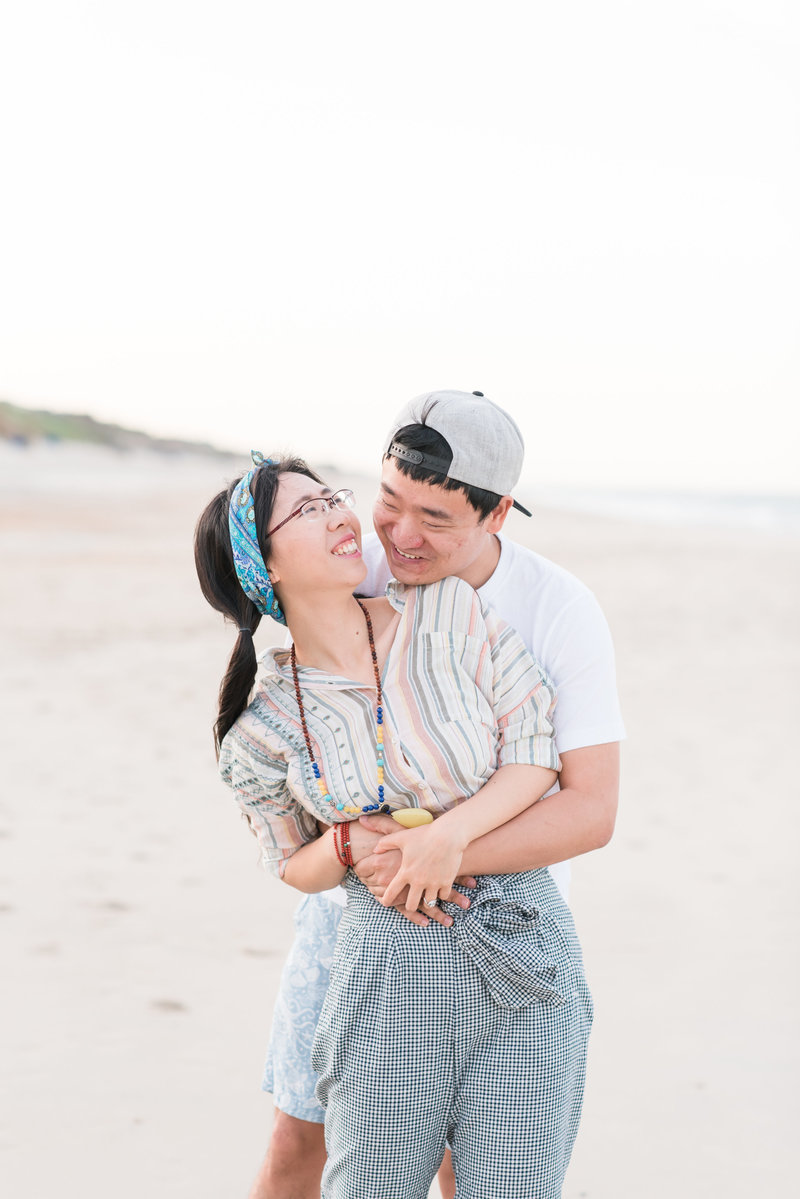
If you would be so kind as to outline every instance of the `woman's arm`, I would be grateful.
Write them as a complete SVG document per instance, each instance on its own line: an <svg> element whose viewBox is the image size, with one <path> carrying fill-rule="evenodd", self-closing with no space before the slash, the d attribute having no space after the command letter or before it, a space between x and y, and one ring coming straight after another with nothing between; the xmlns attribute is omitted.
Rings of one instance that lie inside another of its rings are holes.
<svg viewBox="0 0 800 1199"><path fill-rule="evenodd" d="M468 845L517 816L536 802L555 782L557 775L555 770L533 765L510 764L501 767L478 792L437 818L432 824L396 832L384 837L374 848L376 855L394 849L402 854L402 864L380 901L386 906L392 906L401 892L409 888L405 906L411 910L417 909L424 895L428 901L449 896L455 877L462 874L462 856Z"/></svg>
<svg viewBox="0 0 800 1199"><path fill-rule="evenodd" d="M346 867L340 862L334 844L334 827L330 827L323 835L304 845L285 860L282 872L283 881L303 892L314 893L330 889L341 883L346 873Z"/></svg>
<svg viewBox="0 0 800 1199"><path fill-rule="evenodd" d="M345 872L336 855L331 828L320 838L317 819L300 804L290 791L287 782L287 763L273 739L255 715L246 711L225 737L220 752L220 771L258 842L263 866L303 892L321 891L340 884Z"/></svg>

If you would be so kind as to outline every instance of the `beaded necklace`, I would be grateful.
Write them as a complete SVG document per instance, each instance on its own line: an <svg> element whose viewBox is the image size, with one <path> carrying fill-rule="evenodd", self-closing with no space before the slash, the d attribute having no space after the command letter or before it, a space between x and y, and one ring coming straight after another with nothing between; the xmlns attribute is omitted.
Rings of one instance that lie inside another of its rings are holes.
<svg viewBox="0 0 800 1199"><path fill-rule="evenodd" d="M381 680L371 618L367 609L360 600L356 600L365 617L377 691L376 723L377 743L377 773L379 802L360 807L356 807L334 802L329 793L320 768L315 758L305 716L305 711L299 683L294 642L291 647L290 657L292 673L302 729L313 772L317 781L321 796L338 811L350 815L357 815L380 811L387 813L392 809L384 801L383 713Z"/></svg>

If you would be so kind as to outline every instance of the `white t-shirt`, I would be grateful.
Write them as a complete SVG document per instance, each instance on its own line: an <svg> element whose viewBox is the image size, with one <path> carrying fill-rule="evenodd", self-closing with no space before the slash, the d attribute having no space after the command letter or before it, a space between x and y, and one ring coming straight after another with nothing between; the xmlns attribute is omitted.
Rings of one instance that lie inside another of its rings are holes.
<svg viewBox="0 0 800 1199"><path fill-rule="evenodd" d="M554 717L556 744L560 753L583 747L620 741L626 736L618 702L613 644L605 617L592 592L574 576L548 559L500 535L501 555L494 573L478 591L479 597L520 634L525 644L556 686L557 702ZM368 573L358 592L371 596L383 595L391 574L379 538L373 533L364 536L362 550ZM566 898L569 881L569 862L550 866L551 874Z"/></svg>

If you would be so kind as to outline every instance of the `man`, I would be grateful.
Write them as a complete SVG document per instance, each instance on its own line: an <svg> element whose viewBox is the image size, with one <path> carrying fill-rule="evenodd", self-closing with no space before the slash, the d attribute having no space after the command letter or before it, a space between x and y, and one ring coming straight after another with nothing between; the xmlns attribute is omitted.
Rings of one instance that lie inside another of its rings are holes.
<svg viewBox="0 0 800 1199"><path fill-rule="evenodd" d="M455 574L476 588L482 600L516 629L555 684L558 697L554 723L562 768L557 788L523 814L467 847L461 864L465 874L507 873L551 866L555 881L566 895L569 858L605 845L613 832L617 803L619 766L618 743L624 733L617 702L612 645L606 622L593 596L577 579L544 558L500 536L511 506L531 515L510 495L519 480L524 455L521 433L510 416L480 393L436 392L416 398L396 419L385 447L381 482L373 513L376 536L365 538L363 550L369 573L362 588L365 594L382 594L391 576L407 584L425 584ZM274 1093L276 1106L272 1140L249 1199L317 1199L325 1156L322 1112L314 1097L309 1055L335 943L341 897L332 895L305 899L298 915L298 934L282 981L263 1089ZM363 882L380 897L398 866L399 854L375 855L370 851L380 836L397 828L389 817L368 817L351 826L356 871ZM445 1199L455 1191L446 1167L439 1180ZM428 923L421 913L405 913L417 923ZM445 919L438 909L432 918Z"/></svg>

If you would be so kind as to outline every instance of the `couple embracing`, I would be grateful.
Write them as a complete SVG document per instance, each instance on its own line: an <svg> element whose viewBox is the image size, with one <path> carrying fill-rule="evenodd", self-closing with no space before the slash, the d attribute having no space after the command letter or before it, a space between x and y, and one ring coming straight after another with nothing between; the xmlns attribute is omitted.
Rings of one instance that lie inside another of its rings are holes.
<svg viewBox="0 0 800 1199"><path fill-rule="evenodd" d="M618 789L618 742L622 736L609 631L593 595L567 572L501 535L513 499L523 460L523 440L512 417L479 393L434 392L412 401L390 428L374 512L375 534L362 538L349 489L333 492L302 459L254 456L252 470L213 499L198 522L194 552L204 596L237 627L237 639L222 686L215 732L222 772L258 839L265 865L307 896L296 915L297 937L281 981L264 1084L276 1097L272 1142L250 1197L256 1199L346 1199L423 1199L445 1158L441 1192L465 1199L557 1199L580 1119L592 1005L566 895L569 858L605 844L613 831ZM264 655L260 679L252 635L264 614L288 626L291 646Z"/></svg>

